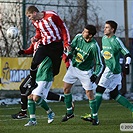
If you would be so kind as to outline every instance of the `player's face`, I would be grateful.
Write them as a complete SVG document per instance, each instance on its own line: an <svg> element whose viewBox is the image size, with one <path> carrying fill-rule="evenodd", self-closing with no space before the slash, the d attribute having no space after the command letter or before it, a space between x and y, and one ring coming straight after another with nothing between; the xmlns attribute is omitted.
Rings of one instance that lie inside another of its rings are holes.
<svg viewBox="0 0 133 133"><path fill-rule="evenodd" d="M88 42L91 40L92 36L92 35L89 34L89 30L88 30L84 28L84 29L82 33L83 38Z"/></svg>
<svg viewBox="0 0 133 133"><path fill-rule="evenodd" d="M89 31L86 29L84 29L82 33L82 35L84 39L88 39L89 37Z"/></svg>
<svg viewBox="0 0 133 133"><path fill-rule="evenodd" d="M36 20L36 12L32 12L34 13L27 13L26 16L31 20Z"/></svg>
<svg viewBox="0 0 133 133"><path fill-rule="evenodd" d="M105 24L104 30L104 34L108 36L112 35L114 30L115 29L111 28L112 27L108 24Z"/></svg>

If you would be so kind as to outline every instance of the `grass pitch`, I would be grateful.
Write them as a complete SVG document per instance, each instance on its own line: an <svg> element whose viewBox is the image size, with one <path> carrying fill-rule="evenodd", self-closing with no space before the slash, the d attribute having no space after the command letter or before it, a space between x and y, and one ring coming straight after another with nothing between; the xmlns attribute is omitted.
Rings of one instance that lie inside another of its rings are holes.
<svg viewBox="0 0 133 133"><path fill-rule="evenodd" d="M100 108L99 112L99 116L100 124L97 126L92 126L90 122L87 122L80 119L80 116L90 112L89 106L88 105L88 101L76 101L75 104L75 117L67 121L68 122L61 123L62 116L66 113L66 109L64 103L60 102L53 102L48 103L49 105L55 113L56 115L53 123L49 124L47 122L47 117L46 113L42 108L37 106L36 112L37 122L38 123L36 126L28 127L24 127L24 123L25 125L27 123L29 118L20 120L13 119L11 118L11 114L17 113L20 109L20 105L16 105L0 106L0 133L120 133L120 124L123 123L132 123L133 121L132 117L131 116L131 112L127 109L112 100L108 100L110 101L103 101Z"/></svg>

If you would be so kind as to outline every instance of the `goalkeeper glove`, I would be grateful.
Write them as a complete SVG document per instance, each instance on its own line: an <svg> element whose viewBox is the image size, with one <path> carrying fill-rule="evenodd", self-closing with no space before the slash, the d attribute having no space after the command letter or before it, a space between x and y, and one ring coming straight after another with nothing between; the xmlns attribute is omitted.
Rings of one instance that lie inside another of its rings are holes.
<svg viewBox="0 0 133 133"><path fill-rule="evenodd" d="M97 77L94 73L90 78L90 81L93 83L96 81Z"/></svg>

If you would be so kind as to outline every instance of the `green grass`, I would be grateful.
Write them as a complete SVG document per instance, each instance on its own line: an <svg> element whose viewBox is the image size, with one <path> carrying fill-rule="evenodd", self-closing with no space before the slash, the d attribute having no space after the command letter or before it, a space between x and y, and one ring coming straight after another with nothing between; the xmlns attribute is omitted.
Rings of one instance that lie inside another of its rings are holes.
<svg viewBox="0 0 133 133"><path fill-rule="evenodd" d="M11 118L11 114L17 113L20 109L20 105L18 105L0 106L0 133L117 133L121 132L120 129L120 124L123 123L132 123L133 121L131 117L131 112L127 109L112 100L108 101L103 101L100 108L99 113L99 115L100 125L96 126L92 126L90 122L87 122L80 119L80 116L90 112L87 101L79 101L75 102L75 117L63 123L60 122L62 118L62 117L65 113L66 112L64 103L60 102L48 103L55 113L56 114L54 122L50 124L47 123L47 116L45 112L42 108L38 107L37 108L36 113L38 125L31 127L24 127L24 123L25 125L28 121L28 117L27 119L20 120L16 120Z"/></svg>

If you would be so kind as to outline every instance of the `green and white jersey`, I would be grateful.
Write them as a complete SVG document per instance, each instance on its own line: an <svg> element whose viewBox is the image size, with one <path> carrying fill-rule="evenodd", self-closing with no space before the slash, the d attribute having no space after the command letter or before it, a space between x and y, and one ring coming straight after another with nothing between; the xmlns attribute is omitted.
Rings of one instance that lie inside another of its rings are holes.
<svg viewBox="0 0 133 133"><path fill-rule="evenodd" d="M48 57L46 57L39 66L36 77L36 81L53 81L53 77L52 66L52 62L50 58Z"/></svg>
<svg viewBox="0 0 133 133"><path fill-rule="evenodd" d="M103 66L101 58L101 54L100 49L95 39L93 38L90 42L86 42L82 35L83 34L77 34L73 40L72 39L72 43L71 45L72 49L71 53L73 56L72 61L72 65L83 71L87 71L93 68L94 66L95 68L95 69L93 73L94 75L95 73L98 77L101 72L102 72Z"/></svg>
<svg viewBox="0 0 133 133"><path fill-rule="evenodd" d="M119 38L114 35L110 38L106 37L108 36L103 36L102 41L102 54L104 58L106 67L108 67L114 74L118 74L121 73L121 67L119 62L120 54L122 53L124 55L128 54L129 52L126 47L125 47L123 43Z"/></svg>

